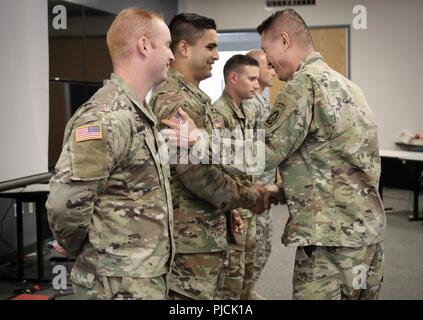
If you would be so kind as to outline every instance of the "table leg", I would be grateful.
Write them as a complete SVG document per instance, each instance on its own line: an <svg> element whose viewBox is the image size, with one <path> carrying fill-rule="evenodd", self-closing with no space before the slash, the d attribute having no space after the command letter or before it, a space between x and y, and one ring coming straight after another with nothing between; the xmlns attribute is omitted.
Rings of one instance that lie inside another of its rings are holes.
<svg viewBox="0 0 423 320"><path fill-rule="evenodd" d="M42 198L41 200L37 200L36 203L36 234L37 256L37 278L40 282L43 279L44 275L44 267L43 246L44 242L43 238L42 221L42 216L45 212L44 199Z"/></svg>
<svg viewBox="0 0 423 320"><path fill-rule="evenodd" d="M23 220L22 203L20 200L16 200L16 214L17 236L17 260L18 278L19 280L23 278L24 274L24 256L23 245L24 241L23 232Z"/></svg>
<svg viewBox="0 0 423 320"><path fill-rule="evenodd" d="M418 182L413 191L413 204L414 202L413 209L413 214L409 216L409 221L422 221L423 219L423 217L419 217L419 193L420 189L419 182Z"/></svg>

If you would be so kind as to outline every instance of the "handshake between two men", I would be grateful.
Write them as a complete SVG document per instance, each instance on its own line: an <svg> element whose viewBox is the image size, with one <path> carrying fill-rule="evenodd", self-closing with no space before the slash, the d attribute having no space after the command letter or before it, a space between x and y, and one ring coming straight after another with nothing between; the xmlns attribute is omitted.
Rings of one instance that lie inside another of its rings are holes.
<svg viewBox="0 0 423 320"><path fill-rule="evenodd" d="M202 138L204 138L197 126L190 116L180 108L177 110L177 116L170 120L166 119L162 120L163 124L169 127L169 129L163 129L161 132L165 138L169 146L173 145L179 147L192 148ZM280 184L264 185L260 183L256 183L249 188L255 194L256 198L255 205L247 208L256 214L260 214L269 209L272 204L276 205L285 201ZM244 166L237 166L230 169L244 175L246 169L239 169ZM230 166L224 166L227 170ZM177 117L178 121L173 120Z"/></svg>
<svg viewBox="0 0 423 320"><path fill-rule="evenodd" d="M269 210L272 204L276 205L284 201L283 193L278 184L267 185L267 186L257 183L251 187L256 193L257 199L255 204L256 205L248 209L257 214L263 213L265 210Z"/></svg>

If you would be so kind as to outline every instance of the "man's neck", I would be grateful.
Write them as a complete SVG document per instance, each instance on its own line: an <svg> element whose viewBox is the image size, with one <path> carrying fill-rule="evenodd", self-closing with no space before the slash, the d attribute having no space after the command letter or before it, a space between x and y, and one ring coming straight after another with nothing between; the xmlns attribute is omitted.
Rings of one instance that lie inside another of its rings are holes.
<svg viewBox="0 0 423 320"><path fill-rule="evenodd" d="M182 62L178 59L176 59L171 65L171 67L177 70L183 74L184 75L184 79L192 84L197 87L199 87L199 83L201 82L195 79L194 79L193 75L190 69L186 64Z"/></svg>
<svg viewBox="0 0 423 320"><path fill-rule="evenodd" d="M305 60L309 55L315 52L313 48L306 48L308 49L304 49L298 52L297 57L297 66L296 70L298 70L298 69Z"/></svg>
<svg viewBox="0 0 423 320"><path fill-rule="evenodd" d="M226 86L224 90L226 91L226 92L231 98L236 108L240 109L242 101L243 100L239 97L238 96L233 89L227 86Z"/></svg>
<svg viewBox="0 0 423 320"><path fill-rule="evenodd" d="M123 67L114 69L114 73L121 77L127 84L134 93L138 99L139 103L143 103L149 90L153 87L153 84L149 79L147 72L145 72L138 70L136 75L133 71L130 71L135 69L121 68ZM145 75L140 80L140 74Z"/></svg>

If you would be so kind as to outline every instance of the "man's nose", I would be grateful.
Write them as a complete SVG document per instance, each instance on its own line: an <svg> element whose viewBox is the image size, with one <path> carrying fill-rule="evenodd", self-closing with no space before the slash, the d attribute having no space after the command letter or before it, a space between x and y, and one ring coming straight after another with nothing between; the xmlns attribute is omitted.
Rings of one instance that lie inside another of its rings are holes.
<svg viewBox="0 0 423 320"><path fill-rule="evenodd" d="M213 50L212 58L215 60L218 60L219 58L219 54L217 50Z"/></svg>

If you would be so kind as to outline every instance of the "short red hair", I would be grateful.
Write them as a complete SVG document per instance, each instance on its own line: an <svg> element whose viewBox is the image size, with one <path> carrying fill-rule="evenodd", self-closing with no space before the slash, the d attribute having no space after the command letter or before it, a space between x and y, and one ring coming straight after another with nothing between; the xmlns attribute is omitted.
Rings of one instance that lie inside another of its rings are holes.
<svg viewBox="0 0 423 320"><path fill-rule="evenodd" d="M153 26L153 19L162 19L162 17L157 14L153 13L135 7L131 7L121 11L116 17L107 32L107 44L112 62L114 66L128 56L132 49L134 41L137 41L141 36L145 36L151 39Z"/></svg>

